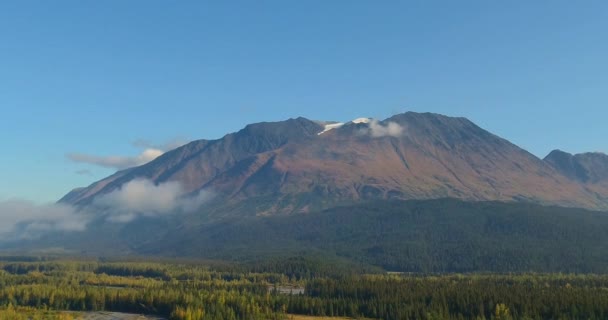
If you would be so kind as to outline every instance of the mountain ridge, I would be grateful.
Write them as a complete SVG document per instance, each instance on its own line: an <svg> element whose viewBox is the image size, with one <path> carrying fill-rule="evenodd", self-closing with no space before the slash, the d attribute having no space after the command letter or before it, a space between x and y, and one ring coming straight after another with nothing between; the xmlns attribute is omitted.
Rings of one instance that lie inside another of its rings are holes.
<svg viewBox="0 0 608 320"><path fill-rule="evenodd" d="M608 187L602 183L608 176L598 175L600 182L591 186L569 174L549 158L541 159L505 139L495 135L463 117L450 117L438 114L407 112L379 121L347 122L328 131L323 123L301 117L284 121L256 123L216 140L196 140L171 151L144 165L120 171L87 187L69 193L59 201L83 206L90 204L95 197L120 189L122 185L135 179L147 179L156 184L178 181L188 194L202 190L210 190L219 195L217 208L238 207L238 202L265 202L254 214L288 214L328 208L336 204L375 199L398 199L403 200L451 197L471 201L530 201L535 203L599 209L608 208ZM589 171L596 162L588 162Z"/></svg>
<svg viewBox="0 0 608 320"><path fill-rule="evenodd" d="M584 183L597 183L606 182L608 179L608 155L600 152L589 152L576 154L572 154L557 149L548 154L544 159L562 173L570 178L578 180Z"/></svg>

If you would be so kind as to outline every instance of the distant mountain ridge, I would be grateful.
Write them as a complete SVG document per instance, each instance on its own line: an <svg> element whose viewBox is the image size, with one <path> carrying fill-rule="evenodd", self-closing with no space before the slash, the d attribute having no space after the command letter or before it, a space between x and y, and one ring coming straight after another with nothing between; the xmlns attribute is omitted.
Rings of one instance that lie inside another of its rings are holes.
<svg viewBox="0 0 608 320"><path fill-rule="evenodd" d="M177 180L188 194L208 189L218 195L216 202L207 209L220 216L224 213L266 215L302 213L324 209L340 204L379 199L411 200L416 199L456 198L468 201L494 200L527 202L594 209L608 209L608 162L605 155L567 156L556 151L542 160L506 140L486 131L465 118L449 117L437 114L408 112L380 121L375 120L350 122L338 125L300 118L277 122L256 123L216 140L197 140L171 151L144 165L120 171L85 188L75 189L59 201L84 206L99 196L110 192L135 179L147 179L159 184Z"/></svg>
<svg viewBox="0 0 608 320"><path fill-rule="evenodd" d="M598 152L593 152L578 154L574 155L560 150L553 150L544 160L552 165L557 170L564 175L570 178L581 182L594 184L599 183L604 183L608 182L608 155Z"/></svg>

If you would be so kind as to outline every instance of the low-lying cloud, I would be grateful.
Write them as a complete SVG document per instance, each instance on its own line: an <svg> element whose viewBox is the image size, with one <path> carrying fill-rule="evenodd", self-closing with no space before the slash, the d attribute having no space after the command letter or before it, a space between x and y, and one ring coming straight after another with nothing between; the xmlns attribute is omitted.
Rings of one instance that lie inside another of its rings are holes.
<svg viewBox="0 0 608 320"><path fill-rule="evenodd" d="M165 215L193 212L198 209L212 197L212 192L202 191L193 194L185 192L179 183L175 182L156 184L148 180L134 180L124 184L121 188L94 199L92 205L80 207L60 203L38 204L23 200L10 200L0 202L0 240L34 239L49 233L61 231L85 231L91 221L106 221L114 223L127 223L141 216L150 217L157 217Z"/></svg>
<svg viewBox="0 0 608 320"><path fill-rule="evenodd" d="M384 125L377 120L374 119L369 122L367 131L365 132L375 138L380 137L388 136L397 137L403 135L404 129L400 124L391 121Z"/></svg>
<svg viewBox="0 0 608 320"><path fill-rule="evenodd" d="M197 209L205 202L211 198L211 192L203 191L193 195L185 192L179 183L175 182L169 182L156 185L149 180L138 179L129 182L122 186L121 188L99 197L94 200L94 206L108 213L108 220L115 222L128 222L139 216L158 216L175 213L192 211Z"/></svg>
<svg viewBox="0 0 608 320"><path fill-rule="evenodd" d="M9 200L0 202L0 238L16 238L21 239L30 238L34 238L44 233L55 231L84 231L88 222L90 221L90 216L83 212L79 212L74 206L53 203L47 204L36 204L32 202L24 200Z"/></svg>

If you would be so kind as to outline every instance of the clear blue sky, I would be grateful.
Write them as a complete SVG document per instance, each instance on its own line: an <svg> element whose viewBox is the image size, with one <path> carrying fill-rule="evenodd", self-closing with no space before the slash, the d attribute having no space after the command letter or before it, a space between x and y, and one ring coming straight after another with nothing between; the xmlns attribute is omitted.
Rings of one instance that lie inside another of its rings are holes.
<svg viewBox="0 0 608 320"><path fill-rule="evenodd" d="M55 200L75 186L85 186L113 171L67 160L66 153L101 155L134 156L142 151L131 144L141 138L158 144L177 137L196 138L216 138L252 122L278 120L299 116L328 120L350 120L364 115L382 119L402 110L427 111L465 117L541 157L556 147L571 152L608 151L608 1L368 1L338 0L300 1L57 1L4 1L0 3L0 126L2 130L2 153L0 157L0 200L16 197L41 202ZM75 174L80 170L90 170L90 174Z"/></svg>

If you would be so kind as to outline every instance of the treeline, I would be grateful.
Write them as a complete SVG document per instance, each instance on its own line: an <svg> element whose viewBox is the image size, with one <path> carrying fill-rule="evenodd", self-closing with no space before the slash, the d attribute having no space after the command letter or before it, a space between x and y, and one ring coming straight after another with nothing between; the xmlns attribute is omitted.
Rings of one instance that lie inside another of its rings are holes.
<svg viewBox="0 0 608 320"><path fill-rule="evenodd" d="M235 272L244 266L236 266L234 270L218 270L194 264L134 263L105 263L69 261L0 263L0 319L23 319L22 314L36 315L35 311L109 311L159 315L173 320L228 319L286 319L288 314L381 319L608 319L608 275L540 274L520 274L426 275L346 274L336 275L312 275L299 268L310 263L318 271L330 266L322 266L322 262L291 259L282 263L275 261L263 266L264 272L246 271ZM283 295L268 289L275 286L305 286L303 295ZM278 270L283 267L307 276L295 277L266 271L272 265Z"/></svg>
<svg viewBox="0 0 608 320"><path fill-rule="evenodd" d="M357 317L361 316L379 319L606 319L608 315L608 277L604 276L554 275L471 275L414 277L410 276L365 276L339 280L329 279L320 279L312 281L306 286L306 297L289 300L288 311L294 313L307 313L316 315Z"/></svg>
<svg viewBox="0 0 608 320"><path fill-rule="evenodd" d="M67 286L57 287L53 285L39 285L24 285L0 289L0 301L6 305L28 306L41 309L48 308L55 310L88 311L102 311L106 310L120 312L169 316L175 319L182 319L180 310L190 310L190 312L201 312L205 315L204 319L273 319L277 317L271 308L263 302L263 296L241 290L218 290L212 291L190 290L177 286L162 286L146 288L111 288L84 286Z"/></svg>
<svg viewBox="0 0 608 320"><path fill-rule="evenodd" d="M177 320L186 319L284 319L282 312L276 312L268 301L268 282L287 280L285 276L279 274L226 271L211 271L207 267L194 265L180 265L160 263L97 263L61 262L39 263L20 262L0 264L0 305L7 309L11 306L25 306L43 310L98 311L110 311L145 314L154 314Z"/></svg>

